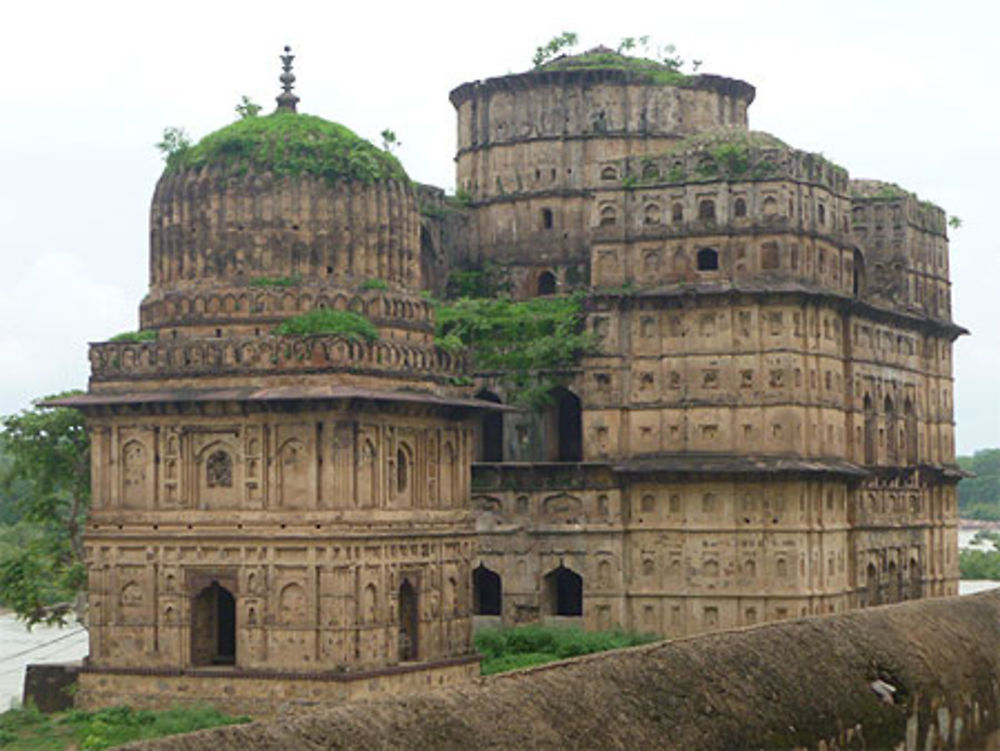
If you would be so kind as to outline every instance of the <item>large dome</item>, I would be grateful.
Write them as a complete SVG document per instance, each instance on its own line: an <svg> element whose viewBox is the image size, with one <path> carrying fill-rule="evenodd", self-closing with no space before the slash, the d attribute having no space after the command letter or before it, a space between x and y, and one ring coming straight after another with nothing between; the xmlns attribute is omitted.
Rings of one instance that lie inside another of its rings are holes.
<svg viewBox="0 0 1000 751"><path fill-rule="evenodd" d="M405 181L408 177L397 159L387 152L376 147L344 126L315 116L280 110L270 115L244 118L206 136L195 145L171 155L167 164L165 176L183 170L218 167L231 174L239 175L249 170L270 172L277 176L291 176L310 175L322 178L331 184L342 181L369 183L384 179Z"/></svg>
<svg viewBox="0 0 1000 751"><path fill-rule="evenodd" d="M398 160L341 125L317 117L280 109L272 115L243 118L203 138L200 142L172 155L153 195L150 225L150 289L141 309L142 328L167 328L182 336L265 331L286 317L318 307L350 306L368 311L383 330L402 321L409 327L406 338L430 336L430 314L417 296L422 287L420 271L420 219L414 189Z"/></svg>

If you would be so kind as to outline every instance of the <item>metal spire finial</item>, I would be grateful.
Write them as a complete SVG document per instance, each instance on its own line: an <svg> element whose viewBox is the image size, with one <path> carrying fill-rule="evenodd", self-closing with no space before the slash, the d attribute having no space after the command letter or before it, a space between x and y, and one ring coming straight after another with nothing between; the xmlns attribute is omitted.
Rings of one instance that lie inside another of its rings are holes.
<svg viewBox="0 0 1000 751"><path fill-rule="evenodd" d="M285 54L280 56L283 66L283 71L279 79L282 85L282 92L276 98L278 105L278 111L296 112L296 106L299 101L299 97L292 92L293 86L296 79L292 71L292 62L295 56L291 54L291 48L287 44L284 48Z"/></svg>

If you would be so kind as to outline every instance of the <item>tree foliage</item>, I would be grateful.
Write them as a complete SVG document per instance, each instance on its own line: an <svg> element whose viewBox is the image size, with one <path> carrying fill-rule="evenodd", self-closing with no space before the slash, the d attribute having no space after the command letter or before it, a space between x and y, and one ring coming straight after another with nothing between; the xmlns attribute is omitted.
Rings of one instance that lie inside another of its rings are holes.
<svg viewBox="0 0 1000 751"><path fill-rule="evenodd" d="M258 116L263 106L253 102L248 95L242 95L241 100L234 108L240 119L244 119Z"/></svg>
<svg viewBox="0 0 1000 751"><path fill-rule="evenodd" d="M448 350L467 348L471 353L474 366L479 372L499 372L511 403L538 409L548 402L550 391L566 379L568 369L575 367L580 357L593 349L596 343L593 336L583 331L582 294L563 297L540 297L525 301L514 301L507 297L492 299L463 299L437 305L437 344Z"/></svg>
<svg viewBox="0 0 1000 751"><path fill-rule="evenodd" d="M543 46L537 47L532 59L533 66L537 68L563 51L570 49L576 45L578 41L578 35L573 32L565 32L551 39Z"/></svg>
<svg viewBox="0 0 1000 751"><path fill-rule="evenodd" d="M0 442L7 464L2 480L5 493L17 488L12 501L22 521L33 526L37 534L26 537L24 544L13 550L8 550L0 562L0 589L8 606L30 625L37 623L64 623L72 609L72 601L84 584L83 547L82 540L83 526L90 499L90 443L81 414L74 409L42 406L37 401L33 407L4 419Z"/></svg>
<svg viewBox="0 0 1000 751"><path fill-rule="evenodd" d="M962 469L973 473L977 476L963 479L958 486L958 504L961 515L966 518L981 519L1000 519L1000 448L979 450L972 456L959 456L957 460Z"/></svg>
<svg viewBox="0 0 1000 751"><path fill-rule="evenodd" d="M172 166L175 163L191 148L192 144L191 140L186 131L182 127L169 126L164 129L162 139L154 145L160 151L162 156L168 167Z"/></svg>

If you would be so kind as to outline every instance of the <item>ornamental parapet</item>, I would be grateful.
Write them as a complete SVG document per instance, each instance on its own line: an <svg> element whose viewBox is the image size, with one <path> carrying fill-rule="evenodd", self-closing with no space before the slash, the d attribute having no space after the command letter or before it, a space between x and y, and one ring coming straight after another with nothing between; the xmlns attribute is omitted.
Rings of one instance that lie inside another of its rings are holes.
<svg viewBox="0 0 1000 751"><path fill-rule="evenodd" d="M176 340L144 342L104 342L90 344L91 379L95 381L130 379L251 374L304 373L324 370L391 373L447 378L459 377L465 374L465 359L436 348L392 341L362 342L334 335L228 338L224 340Z"/></svg>

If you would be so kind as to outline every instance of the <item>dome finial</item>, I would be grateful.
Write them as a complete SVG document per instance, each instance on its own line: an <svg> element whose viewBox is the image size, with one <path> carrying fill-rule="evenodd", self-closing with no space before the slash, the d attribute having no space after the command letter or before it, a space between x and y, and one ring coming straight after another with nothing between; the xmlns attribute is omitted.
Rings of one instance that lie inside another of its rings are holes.
<svg viewBox="0 0 1000 751"><path fill-rule="evenodd" d="M282 92L276 98L278 105L278 111L296 112L296 106L299 101L299 97L292 92L293 86L296 79L292 71L292 62L295 56L291 54L291 48L287 44L284 48L285 54L280 56L283 66L283 71L279 79L282 85Z"/></svg>

